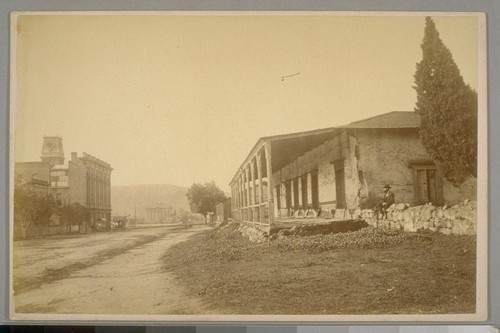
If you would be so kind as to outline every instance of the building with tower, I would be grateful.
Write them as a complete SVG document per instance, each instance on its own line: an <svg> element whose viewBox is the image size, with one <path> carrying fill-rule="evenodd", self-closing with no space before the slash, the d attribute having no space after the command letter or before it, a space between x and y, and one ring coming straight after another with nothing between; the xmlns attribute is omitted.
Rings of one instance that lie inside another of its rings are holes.
<svg viewBox="0 0 500 333"><path fill-rule="evenodd" d="M90 215L89 221L86 221L86 226L96 229L96 225L106 229L110 227L111 217L111 173L113 169L109 164L87 153L80 156L75 152L71 152L71 157L67 162L65 159L62 138L57 136L44 136L40 162L19 162L15 163L14 177L16 186L26 186L43 188L55 197L57 205L61 206L77 203L88 208Z"/></svg>

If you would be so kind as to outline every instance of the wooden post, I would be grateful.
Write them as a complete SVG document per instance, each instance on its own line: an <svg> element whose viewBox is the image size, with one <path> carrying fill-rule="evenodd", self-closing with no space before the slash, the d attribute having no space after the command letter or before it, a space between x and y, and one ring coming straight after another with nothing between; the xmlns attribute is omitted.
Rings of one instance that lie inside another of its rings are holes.
<svg viewBox="0 0 500 333"><path fill-rule="evenodd" d="M269 229L268 233L270 236L271 229L274 223L274 205L273 190L272 173L271 144L270 142L266 142L264 148L265 146L266 157L267 175L268 187L267 185L268 197L269 222Z"/></svg>
<svg viewBox="0 0 500 333"><path fill-rule="evenodd" d="M251 159L250 166L251 177L252 191L251 189L252 195L252 205L253 203L252 212L252 221L257 222L256 219L255 208L256 202L257 204L256 192L255 185L256 187L255 176L255 168L254 161L255 160Z"/></svg>
<svg viewBox="0 0 500 333"><path fill-rule="evenodd" d="M240 220L243 220L244 199L243 184L243 176L241 171L240 169L239 181L239 185L240 209Z"/></svg>
<svg viewBox="0 0 500 333"><path fill-rule="evenodd" d="M307 209L309 209L309 205L313 206L312 205L312 177L311 172L308 172L307 175L307 202Z"/></svg>
<svg viewBox="0 0 500 333"><path fill-rule="evenodd" d="M257 161L257 170L259 181L259 207L258 205L259 213L259 219L261 223L262 223L264 219L264 215L262 211L261 206L263 202L263 191L262 178L262 174L261 155L259 150L256 157Z"/></svg>

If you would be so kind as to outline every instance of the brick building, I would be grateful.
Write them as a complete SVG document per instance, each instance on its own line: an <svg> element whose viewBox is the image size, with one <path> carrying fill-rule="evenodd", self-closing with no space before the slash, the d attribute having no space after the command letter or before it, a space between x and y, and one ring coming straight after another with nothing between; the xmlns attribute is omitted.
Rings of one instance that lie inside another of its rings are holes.
<svg viewBox="0 0 500 333"><path fill-rule="evenodd" d="M439 203L454 203L466 199L476 199L476 178L470 178L458 187L444 180L439 169L427 153L419 137L420 117L414 112L392 112L342 126L297 133L265 137L259 139L231 181L233 217L239 220L270 226L275 219L314 218L319 214L326 215L332 213L333 217L344 218L360 208L371 207L381 199L383 185L390 184L398 202L420 204L430 202Z"/></svg>
<svg viewBox="0 0 500 333"><path fill-rule="evenodd" d="M14 177L16 186L31 184L35 179L37 183L46 183L47 189L55 198L58 205L62 206L73 203L78 203L89 208L90 220L86 222L91 226L95 226L98 220L108 228L111 220L111 171L113 170L109 164L85 152L80 158L76 152L71 152L71 159L66 162L63 149L62 138L53 136L44 138L40 162L19 162L15 163Z"/></svg>

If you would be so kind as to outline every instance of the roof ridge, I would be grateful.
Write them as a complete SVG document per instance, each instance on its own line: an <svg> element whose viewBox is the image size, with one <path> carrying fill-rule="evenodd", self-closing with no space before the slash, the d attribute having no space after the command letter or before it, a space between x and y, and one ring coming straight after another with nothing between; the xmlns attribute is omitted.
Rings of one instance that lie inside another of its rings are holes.
<svg viewBox="0 0 500 333"><path fill-rule="evenodd" d="M373 119L378 118L384 116L386 116L390 114L397 113L406 113L415 112L413 111L391 111L381 114L377 115L367 118L359 120L349 123L350 124L354 124L362 122Z"/></svg>

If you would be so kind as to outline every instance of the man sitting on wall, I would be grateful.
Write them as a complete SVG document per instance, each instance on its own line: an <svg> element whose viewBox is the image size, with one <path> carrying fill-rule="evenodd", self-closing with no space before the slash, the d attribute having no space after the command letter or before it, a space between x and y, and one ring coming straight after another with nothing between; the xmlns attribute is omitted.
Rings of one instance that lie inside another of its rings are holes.
<svg viewBox="0 0 500 333"><path fill-rule="evenodd" d="M388 185L384 185L384 196L380 204L380 210L382 213L382 217L383 219L387 219L387 210L395 201L395 197L394 193L390 190L392 186Z"/></svg>

